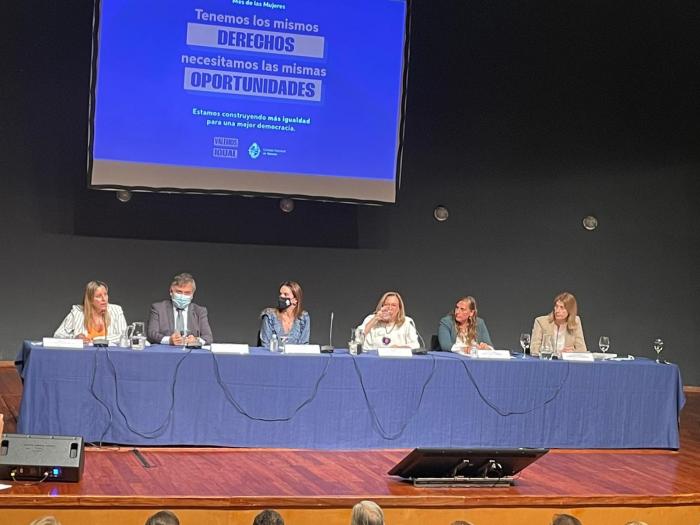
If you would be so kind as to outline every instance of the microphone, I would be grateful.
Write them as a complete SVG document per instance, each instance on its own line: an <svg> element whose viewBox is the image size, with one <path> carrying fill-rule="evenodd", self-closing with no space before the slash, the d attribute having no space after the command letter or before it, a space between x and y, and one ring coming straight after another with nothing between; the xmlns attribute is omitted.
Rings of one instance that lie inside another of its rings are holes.
<svg viewBox="0 0 700 525"><path fill-rule="evenodd" d="M410 319L410 323L414 328L419 341L420 347L411 350L414 355L423 355L427 354L428 350L426 346L423 338L417 328L413 320L414 319Z"/></svg>
<svg viewBox="0 0 700 525"><path fill-rule="evenodd" d="M331 312L330 318L329 339L329 343L330 344L321 346L321 352L324 353L331 353L335 350L334 349L332 342L333 325L334 317L334 312Z"/></svg>

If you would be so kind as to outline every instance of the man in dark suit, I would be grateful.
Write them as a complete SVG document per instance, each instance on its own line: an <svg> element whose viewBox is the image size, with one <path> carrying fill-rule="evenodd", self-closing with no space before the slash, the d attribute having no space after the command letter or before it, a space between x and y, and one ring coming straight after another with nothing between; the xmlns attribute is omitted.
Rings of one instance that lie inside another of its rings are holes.
<svg viewBox="0 0 700 525"><path fill-rule="evenodd" d="M210 344L213 340L212 331L209 324L207 309L192 302L196 287L195 279L188 273L181 273L174 277L170 287L170 299L152 304L148 326L148 338L151 343L160 344L167 344L181 346L187 344Z"/></svg>

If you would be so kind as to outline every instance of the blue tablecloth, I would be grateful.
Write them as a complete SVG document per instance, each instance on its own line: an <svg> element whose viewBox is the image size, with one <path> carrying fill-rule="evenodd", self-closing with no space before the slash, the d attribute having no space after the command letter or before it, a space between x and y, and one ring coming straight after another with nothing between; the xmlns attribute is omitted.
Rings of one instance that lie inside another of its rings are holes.
<svg viewBox="0 0 700 525"><path fill-rule="evenodd" d="M411 358L381 358L371 353L353 357L343 351L317 356L284 355L253 348L250 355L215 355L205 350L186 351L158 344L140 352L118 348L48 349L25 342L20 359L24 388L17 431L28 434L81 435L88 441L141 445L221 445L225 446L342 449L436 447L650 448L679 448L678 417L685 400L678 367L646 360L579 363L531 359L474 360L453 354L437 352Z"/></svg>

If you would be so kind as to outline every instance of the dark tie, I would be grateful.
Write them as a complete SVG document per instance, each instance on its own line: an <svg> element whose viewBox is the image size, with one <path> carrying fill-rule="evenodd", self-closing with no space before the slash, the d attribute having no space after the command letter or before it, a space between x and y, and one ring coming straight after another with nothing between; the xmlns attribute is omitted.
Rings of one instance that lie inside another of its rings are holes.
<svg viewBox="0 0 700 525"><path fill-rule="evenodd" d="M181 309L176 309L177 311L176 326L176 331L177 331L181 334L183 334L185 329L183 315L183 310Z"/></svg>

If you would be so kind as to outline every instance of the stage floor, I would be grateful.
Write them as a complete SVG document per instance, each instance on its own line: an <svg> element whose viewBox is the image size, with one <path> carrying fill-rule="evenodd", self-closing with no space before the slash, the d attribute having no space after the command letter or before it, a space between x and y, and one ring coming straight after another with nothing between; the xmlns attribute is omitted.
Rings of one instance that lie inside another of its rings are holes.
<svg viewBox="0 0 700 525"><path fill-rule="evenodd" d="M681 419L681 449L677 452L661 450L630 450L608 451L586 450L554 450L523 471L513 488L416 488L385 474L409 450L359 451L321 451L278 449L139 448L148 465L144 465L130 447L87 448L84 475L81 483L50 483L28 486L4 482L13 486L0 492L1 524L24 524L41 515L54 514L65 524L142 524L147 516L164 507L176 511L183 525L201 523L235 525L251 524L255 514L265 508L278 508L288 525L305 524L347 525L351 507L361 499L373 499L386 510L387 524L446 524L458 519L471 521L474 525L535 523L548 524L554 512L567 512L578 516L584 524L621 525L636 518L652 525L698 525L700 521L700 391L690 388ZM12 366L0 366L0 409L6 417L6 432L13 431L22 388Z"/></svg>

